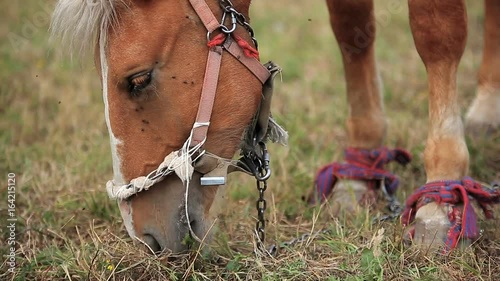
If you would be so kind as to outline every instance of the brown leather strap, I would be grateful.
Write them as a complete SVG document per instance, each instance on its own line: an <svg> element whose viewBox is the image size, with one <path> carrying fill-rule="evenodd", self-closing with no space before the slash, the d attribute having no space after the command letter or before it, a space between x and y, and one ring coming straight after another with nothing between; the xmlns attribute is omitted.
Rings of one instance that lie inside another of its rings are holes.
<svg viewBox="0 0 500 281"><path fill-rule="evenodd" d="M198 15L201 20L209 33L210 33L219 28L220 24L218 20L216 19L214 15L205 1L206 0L189 0L193 8Z"/></svg>
<svg viewBox="0 0 500 281"><path fill-rule="evenodd" d="M277 74L281 72L281 68L272 62L270 61L264 65L271 75L270 79L269 79L264 83L262 92L262 96L256 121L257 123L254 129L254 136L257 142L261 142L264 141L268 134L269 121L271 117L271 103L273 94L274 84L274 79Z"/></svg>
<svg viewBox="0 0 500 281"><path fill-rule="evenodd" d="M262 84L266 84L265 83L271 74L261 63L258 59L251 57L246 56L243 51L241 47L233 40L231 36L226 36L228 37L223 45L226 50L244 65L253 73L255 77L257 77Z"/></svg>
<svg viewBox="0 0 500 281"><path fill-rule="evenodd" d="M216 46L211 48L208 56L203 85L195 126L193 130L193 136L191 145L194 146L202 142L206 137L208 130L211 115L215 98L217 87L220 69L223 50L221 46Z"/></svg>
<svg viewBox="0 0 500 281"><path fill-rule="evenodd" d="M271 74L260 62L259 59L247 57L240 46L228 35L223 45L210 48L206 67L201 96L196 119L193 129L193 134L191 142L191 146L195 146L201 143L206 139L215 98L219 76L223 47L227 51L249 69L259 80L263 85L267 81ZM193 8L198 15L205 26L209 33L221 27L205 0L189 0Z"/></svg>

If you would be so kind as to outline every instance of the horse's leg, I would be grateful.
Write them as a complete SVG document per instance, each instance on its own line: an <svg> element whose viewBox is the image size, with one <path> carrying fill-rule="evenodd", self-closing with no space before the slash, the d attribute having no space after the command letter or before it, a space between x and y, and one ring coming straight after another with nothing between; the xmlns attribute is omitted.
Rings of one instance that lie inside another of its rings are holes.
<svg viewBox="0 0 500 281"><path fill-rule="evenodd" d="M466 117L467 129L474 133L484 129L490 130L498 129L500 125L500 32L500 1L496 0L485 0L484 44L484 48L482 61L478 76L478 84L477 95L474 101L470 107Z"/></svg>
<svg viewBox="0 0 500 281"><path fill-rule="evenodd" d="M429 130L424 154L427 182L442 180L461 180L466 174L468 167L469 155L464 139L463 126L460 116L460 111L457 101L457 93L456 78L457 68L465 47L467 34L467 18L465 9L464 0L409 0L410 25L417 50L425 65L428 77L429 91ZM444 206L440 206L435 203L430 203L417 210L415 221L415 243L427 245L442 241L449 228L449 222L447 216L447 211Z"/></svg>
<svg viewBox="0 0 500 281"><path fill-rule="evenodd" d="M347 98L349 106L349 113L346 125L349 138L349 146L354 148L371 149L379 148L382 144L386 133L386 119L383 109L379 77L376 65L374 45L376 25L373 10L373 0L327 0L330 16L331 25L340 48L343 61L347 88ZM355 206L367 192L367 185L365 181L349 180L339 181L333 189L332 202L340 203L341 207L350 207Z"/></svg>
<svg viewBox="0 0 500 281"><path fill-rule="evenodd" d="M344 67L347 90L347 96L349 107L349 115L347 121L347 128L350 146L369 149L376 148L382 145L386 131L386 120L383 110L378 71L376 66L374 45L376 24L373 13L373 0L352 1L348 0L327 0L330 13L330 22L341 51Z"/></svg>

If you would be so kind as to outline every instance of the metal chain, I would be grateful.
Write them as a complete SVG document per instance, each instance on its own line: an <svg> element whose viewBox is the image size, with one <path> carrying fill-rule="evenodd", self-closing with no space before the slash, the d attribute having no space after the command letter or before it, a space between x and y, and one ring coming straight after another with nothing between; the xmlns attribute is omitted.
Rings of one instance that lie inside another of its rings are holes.
<svg viewBox="0 0 500 281"><path fill-rule="evenodd" d="M253 150L247 151L242 159L240 159L254 175L256 179L256 187L259 192L259 196L256 202L257 220L255 230L258 238L257 247L261 250L265 251L264 245L266 221L265 220L265 212L267 208L267 203L265 199L264 194L268 187L267 180L271 176L270 163L270 158L265 143L261 142L255 145ZM390 195L382 183L381 188L384 194L385 198L388 202L387 207L389 213L375 218L372 221L373 224L395 219L399 217L402 210L402 206L394 195ZM271 255L275 256L281 248L291 247L297 244L300 244L316 236L330 233L330 229L321 229L312 234L308 233L303 234L300 236L278 245L274 244L266 251Z"/></svg>
<svg viewBox="0 0 500 281"><path fill-rule="evenodd" d="M266 225L265 216L265 212L267 208L267 204L264 194L268 187L267 180L270 176L271 172L269 167L270 161L269 155L265 143L261 142L255 146L255 150L245 153L244 158L246 163L250 168L256 179L256 186L259 193L259 196L256 202L257 218L255 229L258 240L257 245L259 249L264 249L263 245L265 238L265 229ZM236 24L243 26L249 34L253 42L256 49L258 49L258 42L255 36L253 28L250 25L244 15L235 9L233 3L229 0L219 0L219 4L223 11L220 28L223 33L230 34L234 32L236 28ZM225 25L226 19L230 17L231 28ZM260 150L258 154L256 150Z"/></svg>
<svg viewBox="0 0 500 281"><path fill-rule="evenodd" d="M388 192L387 188L384 183L384 181L381 181L380 185L380 189L382 190L384 197L387 203L386 207L388 211L386 214L378 216L372 219L372 223L384 222L385 221L393 220L397 218L402 214L403 208L401 204L395 195Z"/></svg>
<svg viewBox="0 0 500 281"><path fill-rule="evenodd" d="M259 249L264 250L263 243L265 239L265 229L266 225L265 216L265 212L267 208L267 203L265 199L265 192L268 187L267 181L271 174L270 163L270 157L264 142L260 142L244 152L242 158L240 158L240 165L244 166L246 170L253 174L256 179L256 186L259 193L256 203L257 217L257 221L255 227L255 232L258 238L257 245Z"/></svg>
<svg viewBox="0 0 500 281"><path fill-rule="evenodd" d="M271 176L270 163L270 157L266 146L264 142L260 142L255 148L260 152L255 151L254 157L254 161L253 161L256 165L256 169L254 173L256 180L256 186L259 193L259 197L256 202L257 217L257 221L255 230L259 240L258 245L259 248L264 249L263 245L265 238L265 228L266 224L265 219L265 212L267 208L267 203L264 194L268 187L267 180Z"/></svg>
<svg viewBox="0 0 500 281"><path fill-rule="evenodd" d="M258 244L259 248L262 247L265 240L265 229L266 225L265 218L265 212L267 207L267 203L264 197L264 192L266 191L267 187L267 180L261 181L256 179L256 183L257 189L259 193L259 197L256 202L257 218L256 226L255 229L258 239Z"/></svg>
<svg viewBox="0 0 500 281"><path fill-rule="evenodd" d="M296 244L300 244L316 237L319 235L327 234L331 233L331 230L327 229L322 229L310 234L312 233L305 233L298 237L292 239L288 241L282 243L278 245L274 244L270 247L268 251L270 255L275 256L281 248L287 248L295 246Z"/></svg>
<svg viewBox="0 0 500 281"><path fill-rule="evenodd" d="M267 208L267 203L264 194L267 188L267 179L271 176L270 163L270 158L265 143L259 142L260 143L255 143L252 149L244 153L242 160L248 167L256 179L256 184L259 196L256 202L257 220L255 230L258 239L257 243L258 249L264 249L263 245L265 238L265 229L266 225L265 216L265 212ZM238 24L244 27L249 34L257 50L258 46L258 42L254 35L254 31L243 14L237 11L234 7L233 3L229 0L219 0L219 4L223 12L223 13L220 25L220 29L223 33L230 34L236 30L236 25ZM226 24L226 19L230 18L230 26Z"/></svg>
<svg viewBox="0 0 500 281"><path fill-rule="evenodd" d="M373 218L372 224L379 223L386 221L393 220L399 217L403 209L400 203L394 195L390 195L387 191L385 185L381 184L381 188L384 194L387 203L388 214L383 215ZM307 241L318 236L331 233L331 230L327 229L321 229L312 234L310 233L305 233L298 237L292 239L288 241L282 243L278 245L274 243L268 250L269 254L275 257L281 248L289 248Z"/></svg>
<svg viewBox="0 0 500 281"><path fill-rule="evenodd" d="M258 48L258 44L257 40L254 35L254 31L243 14L237 11L234 6L230 0L219 0L219 4L223 11L223 16L221 22L221 30L225 33L230 33L234 32L237 23L245 28L249 34L257 50ZM231 15L231 21L232 27L228 28L225 24L225 22L227 15Z"/></svg>

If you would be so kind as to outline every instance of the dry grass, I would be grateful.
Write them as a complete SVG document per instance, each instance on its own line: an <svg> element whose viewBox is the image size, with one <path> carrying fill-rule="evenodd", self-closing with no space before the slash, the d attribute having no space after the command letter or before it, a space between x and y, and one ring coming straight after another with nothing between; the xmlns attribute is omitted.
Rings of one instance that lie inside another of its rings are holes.
<svg viewBox="0 0 500 281"><path fill-rule="evenodd" d="M340 159L346 137L343 126L346 114L345 89L339 53L329 27L324 2L254 1L252 18L260 44L262 58L276 60L284 69L283 83L278 83L273 106L275 115L291 134L289 149L270 145L274 175L270 181L267 243L280 243L303 234L327 228L329 232L282 250L274 257L253 254L254 201L257 197L253 180L241 175L231 177L229 191L231 199L221 217L213 248L205 252L194 251L182 258L158 257L137 251L127 236L115 203L108 200L104 190L104 181L111 177L111 160L98 78L90 63L71 63L58 49L47 43L48 13L53 4L33 0L8 2L1 0L0 51L0 174L6 180L8 172L16 172L17 270L14 275L3 271L8 265L3 261L0 280L343 280L493 280L500 275L500 247L497 221L483 222L484 235L469 249L446 256L436 256L404 245L402 239L403 230L398 223L370 223L374 214L362 213L354 220L335 220L326 215L316 216L319 210L308 207L300 198L309 192L316 169L323 164ZM424 68L414 48L408 26L406 2L401 0L402 11L392 14L379 30L377 54L385 88L386 110L390 120L387 145L405 147L414 154L414 162L406 168L391 166L403 180L398 196L402 200L425 181L422 157L427 125L427 92ZM476 84L475 75L481 59L482 7L477 1L469 1L470 32L468 45L459 72L460 103L464 110L473 98ZM499 135L479 143L471 143L471 175L487 182L500 176ZM2 189L0 211L2 256L7 254L6 208L7 194ZM377 1L377 12L384 13L390 1Z"/></svg>

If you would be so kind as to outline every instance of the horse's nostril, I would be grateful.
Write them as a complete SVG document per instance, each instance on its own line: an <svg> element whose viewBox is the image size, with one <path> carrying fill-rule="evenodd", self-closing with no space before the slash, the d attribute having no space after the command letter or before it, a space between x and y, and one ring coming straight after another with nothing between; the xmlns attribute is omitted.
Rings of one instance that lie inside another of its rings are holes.
<svg viewBox="0 0 500 281"><path fill-rule="evenodd" d="M155 253L161 252L161 247L157 240L151 235L149 234L144 234L143 239L143 240L151 250Z"/></svg>

